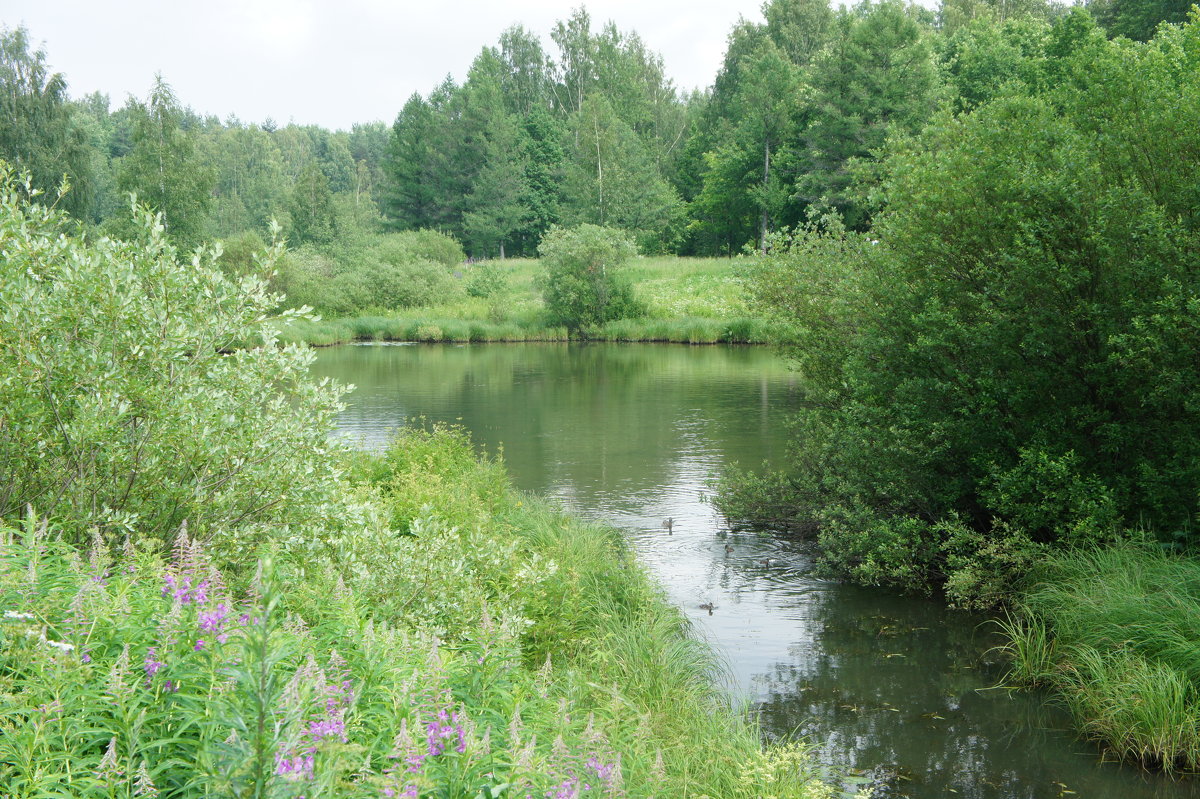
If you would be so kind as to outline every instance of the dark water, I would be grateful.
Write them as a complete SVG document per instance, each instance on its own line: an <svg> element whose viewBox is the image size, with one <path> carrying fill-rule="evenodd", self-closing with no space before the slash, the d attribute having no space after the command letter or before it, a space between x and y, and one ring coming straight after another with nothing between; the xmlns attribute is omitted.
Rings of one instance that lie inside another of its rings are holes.
<svg viewBox="0 0 1200 799"><path fill-rule="evenodd" d="M320 352L315 371L358 386L339 422L342 432L371 446L383 445L390 430L413 416L462 424L489 450L501 449L519 487L556 497L574 512L624 527L638 554L729 663L729 690L746 700L769 734L804 733L826 764L866 771L881 782L876 797L961 797L992 799L1200 797L1196 783L1174 781L1102 761L1095 747L1073 737L1066 716L1038 696L997 689L1004 668L988 650L996 643L986 619L926 601L814 579L803 547L759 536L725 532L707 499L712 483L732 461L748 465L784 458L782 423L797 394L794 379L766 349L680 346L539 344L535 345L349 346ZM673 518L671 535L661 524ZM698 605L715 604L711 615Z"/></svg>

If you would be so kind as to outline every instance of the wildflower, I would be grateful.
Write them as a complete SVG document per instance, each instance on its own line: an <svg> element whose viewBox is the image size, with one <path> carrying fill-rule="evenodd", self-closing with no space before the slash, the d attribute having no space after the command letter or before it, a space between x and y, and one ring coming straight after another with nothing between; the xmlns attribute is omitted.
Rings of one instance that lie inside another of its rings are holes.
<svg viewBox="0 0 1200 799"><path fill-rule="evenodd" d="M410 774L418 774L426 756L420 753L407 728L407 720L402 719L399 731L394 739L393 750L389 756L393 760L406 766L403 773ZM393 781L383 788L383 795L389 799L400 797L404 799L415 799L419 794L418 777L400 778L397 766L391 766L384 773Z"/></svg>
<svg viewBox="0 0 1200 799"><path fill-rule="evenodd" d="M313 754L310 753L289 758L282 755L277 755L275 773L288 781L311 780L314 775L315 760Z"/></svg>
<svg viewBox="0 0 1200 799"><path fill-rule="evenodd" d="M205 640L202 638L196 640L196 642L193 648L194 651L200 651L204 648L205 644Z"/></svg>
<svg viewBox="0 0 1200 799"><path fill-rule="evenodd" d="M48 703L44 703L36 708L37 712L43 713L47 716L54 716L61 715L63 710L63 706L60 700L55 699Z"/></svg>
<svg viewBox="0 0 1200 799"><path fill-rule="evenodd" d="M6 610L4 613L4 618L11 620L33 620L34 618L33 614L29 613L10 610Z"/></svg>
<svg viewBox="0 0 1200 799"><path fill-rule="evenodd" d="M148 650L144 663L144 669L148 678L152 678L155 674L165 666L165 663L157 659L156 648L152 647Z"/></svg>
<svg viewBox="0 0 1200 799"><path fill-rule="evenodd" d="M440 708L435 719L430 721L426 724L428 747L428 756L439 756L446 751L448 740L452 739L456 741L454 748L459 754L465 752L465 735L457 713L449 711L445 708Z"/></svg>
<svg viewBox="0 0 1200 799"><path fill-rule="evenodd" d="M39 640L43 643L52 648L65 653L69 653L75 649L74 645L64 642L52 640L46 637L44 628L39 635Z"/></svg>
<svg viewBox="0 0 1200 799"><path fill-rule="evenodd" d="M191 577L187 576L180 577L168 571L164 576L164 585L162 592L164 596L170 596L178 603L184 605L191 603L204 604L208 602L210 584L209 580L205 579L194 585Z"/></svg>
<svg viewBox="0 0 1200 799"><path fill-rule="evenodd" d="M219 603L214 609L199 612L199 620L200 628L205 631L214 633L220 633L224 626L229 610L225 603Z"/></svg>
<svg viewBox="0 0 1200 799"><path fill-rule="evenodd" d="M346 727L339 708L334 717L323 720L309 722L307 733L313 744L328 738L339 737L343 743L347 742Z"/></svg>
<svg viewBox="0 0 1200 799"><path fill-rule="evenodd" d="M106 687L106 692L114 698L121 697L126 693L126 679L129 667L129 645L125 644L121 653L109 671Z"/></svg>

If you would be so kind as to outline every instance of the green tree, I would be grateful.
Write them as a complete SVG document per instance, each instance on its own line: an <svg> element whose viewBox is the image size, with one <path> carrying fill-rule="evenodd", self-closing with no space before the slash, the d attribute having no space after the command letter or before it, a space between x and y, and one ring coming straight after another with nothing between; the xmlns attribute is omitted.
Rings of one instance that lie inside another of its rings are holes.
<svg viewBox="0 0 1200 799"><path fill-rule="evenodd" d="M635 244L621 232L584 223L576 228L553 228L547 233L539 247L542 269L537 279L551 322L576 330L633 315L638 311L631 287L621 268L638 253Z"/></svg>
<svg viewBox="0 0 1200 799"><path fill-rule="evenodd" d="M567 169L566 191L568 199L563 211L563 218L571 222L614 227L635 233L647 246L670 236L673 225L679 220L682 209L678 197L658 172L655 164L637 135L616 115L607 99L598 93L586 99L582 111L573 118L575 146Z"/></svg>
<svg viewBox="0 0 1200 799"><path fill-rule="evenodd" d="M811 120L805 133L805 160L797 186L798 197L809 204L824 200L840 210L852 227L865 225L867 211L852 193L853 161L879 155L889 136L915 133L928 122L940 100L940 81L929 34L915 10L896 0L885 0L879 4L840 12L830 46L814 61L811 79Z"/></svg>
<svg viewBox="0 0 1200 799"><path fill-rule="evenodd" d="M528 187L526 181L525 143L522 138L523 131L515 119L506 115L502 115L492 121L487 132L483 167L476 177L471 194L467 199L463 225L466 240L484 253L498 252L501 259L505 258L505 245L526 222L530 216Z"/></svg>
<svg viewBox="0 0 1200 799"><path fill-rule="evenodd" d="M95 198L96 182L96 153L85 129L76 118L66 94L67 83L62 73L50 73L43 50L31 51L28 32L24 27L14 29L0 28L0 156L28 172L35 187L53 196L65 176L71 187L70 193L60 201L65 209L80 217L90 217Z"/></svg>
<svg viewBox="0 0 1200 799"><path fill-rule="evenodd" d="M1151 43L1107 42L1081 11L1058 22L1047 42L1047 54L1069 41L1055 68L1062 77L1032 94L1003 95L959 116L943 113L915 140L895 150L883 164L889 206L866 235L809 231L764 264L755 282L757 300L794 324L794 348L809 404L800 417L796 515L819 530L829 561L864 580L922 587L948 575L961 583L1018 561L986 560L1027 542L1064 547L1103 540L1127 524L1191 540L1200 496L1200 446L1190 432L1200 421L1189 387L1200 379L1196 308L1200 305L1200 161L1195 156L1200 117L1200 21L1162 30Z"/></svg>
<svg viewBox="0 0 1200 799"><path fill-rule="evenodd" d="M1111 36L1123 36L1136 41L1147 41L1153 36L1156 29L1161 23L1176 24L1184 22L1194 4L1191 0L1092 0L1087 6Z"/></svg>
<svg viewBox="0 0 1200 799"><path fill-rule="evenodd" d="M310 163L301 173L289 195L288 208L291 219L290 235L294 244L309 243L327 243L333 239L336 231L336 215L328 180L318 164Z"/></svg>
<svg viewBox="0 0 1200 799"><path fill-rule="evenodd" d="M182 248L189 249L199 244L205 234L215 177L211 169L203 165L197 152L195 132L183 128L184 113L170 87L159 74L146 104L131 100L129 110L132 127L132 148L121 161L118 172L118 186L122 191L135 193L140 201L162 215L164 227L171 238Z"/></svg>

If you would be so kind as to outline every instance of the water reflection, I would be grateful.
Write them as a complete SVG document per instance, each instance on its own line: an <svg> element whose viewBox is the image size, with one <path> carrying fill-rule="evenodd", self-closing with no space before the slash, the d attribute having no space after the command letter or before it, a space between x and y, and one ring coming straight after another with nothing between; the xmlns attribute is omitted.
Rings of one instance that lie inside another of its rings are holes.
<svg viewBox="0 0 1200 799"><path fill-rule="evenodd" d="M729 690L744 698L769 735L806 734L824 763L870 771L880 784L875 796L1037 799L1068 796L1121 799L1200 797L1194 782L1176 782L1100 761L1096 749L1067 732L1067 718L1035 695L994 690L1002 669L987 652L995 643L984 619L930 602L813 579L809 554L797 544L723 530L705 495L732 461L752 464L784 458L781 433L785 412L798 400L795 380L767 350L750 348L548 344L471 346L347 347L320 352L316 371L359 386L340 422L343 433L376 447L409 416L462 423L491 451L500 449L519 486L556 497L575 512L619 525L668 593L729 663ZM661 523L666 517L675 520L669 535Z"/></svg>

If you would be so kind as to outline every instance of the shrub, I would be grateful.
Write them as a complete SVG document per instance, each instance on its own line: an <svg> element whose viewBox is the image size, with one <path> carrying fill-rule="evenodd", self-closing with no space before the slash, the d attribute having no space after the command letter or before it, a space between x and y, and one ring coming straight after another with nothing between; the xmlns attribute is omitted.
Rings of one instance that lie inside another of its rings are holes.
<svg viewBox="0 0 1200 799"><path fill-rule="evenodd" d="M491 261L487 261L475 265L469 268L466 285L466 293L473 297L487 298L503 294L508 289L508 275L501 266Z"/></svg>
<svg viewBox="0 0 1200 799"><path fill-rule="evenodd" d="M461 293L461 288L441 264L426 259L396 263L381 261L365 264L360 273L366 286L366 295L360 308L376 307L388 309L404 308L430 304L447 299Z"/></svg>
<svg viewBox="0 0 1200 799"><path fill-rule="evenodd" d="M216 262L231 279L237 279L249 275L263 276L265 268L261 261L261 256L268 247L260 235L249 230L226 239L222 243L222 251Z"/></svg>
<svg viewBox="0 0 1200 799"><path fill-rule="evenodd" d="M77 540L87 528L159 536L187 521L195 533L222 535L226 543L256 531L314 522L336 491L336 468L332 465L327 437L341 392L332 385L308 383L309 350L276 345L277 324L292 315L271 316L278 299L257 276L227 279L208 250L182 263L149 212L138 211L135 221L141 240L85 243L66 233L63 217L29 201L6 171L0 180L0 352L0 517L10 517L30 504L42 512L68 521L64 534Z"/></svg>
<svg viewBox="0 0 1200 799"><path fill-rule="evenodd" d="M869 521L841 531L857 543L840 562L867 580L891 563L923 587L944 577L941 557L923 558L913 518L920 521L942 551L956 519L984 533L997 517L1035 542L1061 548L1110 540L1123 528L1144 525L1164 538L1193 536L1200 500L1200 405L1191 400L1200 377L1200 221L1195 212L1200 166L1193 154L1200 104L1178 100L1200 93L1200 20L1165 28L1147 45L1108 41L1083 15L1072 14L1048 37L1078 36L1069 54L1053 54L1057 69L1073 77L1031 90L1003 92L967 113L940 115L917 137L891 148L880 169L888 205L865 234L847 233L835 220L819 219L756 264L749 279L757 304L789 326L806 400L797 417L796 456L816 478L794 502L802 512L832 501L864 512ZM977 564L1020 566L1024 545L1014 539ZM892 557L905 540L914 543L916 559ZM924 561L932 570L924 576L910 570Z"/></svg>
<svg viewBox="0 0 1200 799"><path fill-rule="evenodd" d="M571 229L553 228L547 232L539 246L542 270L537 279L552 324L562 324L573 331L623 317L642 315L629 282L621 272L621 267L636 255L636 245L622 232L587 224Z"/></svg>
<svg viewBox="0 0 1200 799"><path fill-rule="evenodd" d="M379 260L394 264L416 261L431 261L448 267L462 264L465 260L465 254L460 243L449 235L430 229L383 234L370 248L371 255Z"/></svg>

